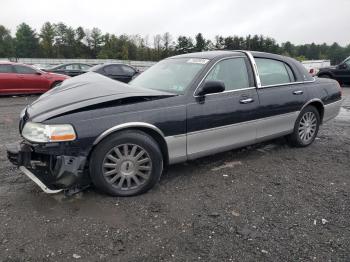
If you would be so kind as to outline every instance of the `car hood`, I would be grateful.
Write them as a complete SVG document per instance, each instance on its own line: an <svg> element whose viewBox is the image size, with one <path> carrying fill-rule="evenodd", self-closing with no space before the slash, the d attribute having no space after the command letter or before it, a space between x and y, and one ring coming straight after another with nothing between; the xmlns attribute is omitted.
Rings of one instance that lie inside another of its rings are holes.
<svg viewBox="0 0 350 262"><path fill-rule="evenodd" d="M43 94L35 101L26 108L25 113L28 120L36 122L41 122L58 115L65 114L75 110L94 105L120 99L131 97L164 97L174 96L174 94L160 91L142 88L137 88L121 82L110 79L97 73L89 72L88 73L72 78L65 80L61 85L54 88Z"/></svg>

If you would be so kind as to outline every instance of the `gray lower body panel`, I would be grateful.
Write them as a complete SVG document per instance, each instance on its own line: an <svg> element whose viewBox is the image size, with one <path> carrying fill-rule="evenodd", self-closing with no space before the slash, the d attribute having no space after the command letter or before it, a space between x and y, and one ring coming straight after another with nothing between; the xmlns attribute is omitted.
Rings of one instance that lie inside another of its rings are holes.
<svg viewBox="0 0 350 262"><path fill-rule="evenodd" d="M328 104L324 106L324 113L323 122L326 122L336 117L339 113L343 100L339 100L339 101Z"/></svg>
<svg viewBox="0 0 350 262"><path fill-rule="evenodd" d="M169 136L165 138L168 147L169 157L169 163L172 164L181 162L233 149L249 145L282 136L293 132L295 122L300 112L294 112L272 117L225 126L203 130L175 136Z"/></svg>

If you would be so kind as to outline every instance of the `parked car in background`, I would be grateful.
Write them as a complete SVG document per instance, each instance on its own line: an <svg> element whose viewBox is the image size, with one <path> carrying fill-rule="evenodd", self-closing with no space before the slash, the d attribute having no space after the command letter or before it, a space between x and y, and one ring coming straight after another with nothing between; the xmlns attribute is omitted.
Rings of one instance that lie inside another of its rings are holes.
<svg viewBox="0 0 350 262"><path fill-rule="evenodd" d="M66 64L61 64L48 69L44 69L45 71L50 72L56 73L63 74L73 77L87 72L92 66L88 64L80 63L68 63Z"/></svg>
<svg viewBox="0 0 350 262"><path fill-rule="evenodd" d="M47 64L32 64L30 65L40 70L44 71L48 69L53 67L53 65Z"/></svg>
<svg viewBox="0 0 350 262"><path fill-rule="evenodd" d="M99 73L112 79L127 83L130 81L140 73L139 70L131 66L119 63L107 63L103 64L97 65L91 68L90 69L91 72Z"/></svg>
<svg viewBox="0 0 350 262"><path fill-rule="evenodd" d="M346 84L350 84L350 57L348 57L348 58L338 65L321 68L317 74L318 77L323 78L330 78L338 81L340 85Z"/></svg>
<svg viewBox="0 0 350 262"><path fill-rule="evenodd" d="M330 60L306 60L301 62L304 66L309 72L312 76L316 76L320 68L326 67L330 66Z"/></svg>
<svg viewBox="0 0 350 262"><path fill-rule="evenodd" d="M51 193L92 182L99 189L111 195L129 196L146 192L158 182L163 170L167 165L185 161L287 135L290 145L301 147L309 146L316 138L320 125L333 118L339 113L342 101L341 88L336 81L328 79L314 79L300 63L291 58L267 53L242 51L211 51L213 52L194 53L171 57L156 64L127 84L112 80L92 72L67 80L60 86L46 93L22 111L20 119L20 132L23 138L21 143L7 146L8 158L45 191Z"/></svg>
<svg viewBox="0 0 350 262"><path fill-rule="evenodd" d="M56 86L69 77L67 76L53 73L45 72L31 66L23 64L8 62L0 62L0 95L23 94L34 94L43 93Z"/></svg>

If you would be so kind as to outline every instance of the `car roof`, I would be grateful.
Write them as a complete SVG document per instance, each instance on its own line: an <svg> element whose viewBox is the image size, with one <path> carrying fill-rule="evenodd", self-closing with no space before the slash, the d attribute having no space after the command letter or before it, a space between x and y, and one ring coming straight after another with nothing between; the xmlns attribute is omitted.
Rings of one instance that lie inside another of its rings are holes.
<svg viewBox="0 0 350 262"><path fill-rule="evenodd" d="M30 67L32 68L33 66L32 65L20 63L8 61L0 61L0 64L14 65L18 65Z"/></svg>
<svg viewBox="0 0 350 262"><path fill-rule="evenodd" d="M216 51L210 51L198 52L183 54L171 57L172 58L194 58L207 59L211 60L212 59L223 56L233 56L237 55L238 56L242 54L242 53L237 51L223 50L220 50Z"/></svg>
<svg viewBox="0 0 350 262"><path fill-rule="evenodd" d="M86 63L76 62L73 62L69 63L63 63L56 66L72 65L77 64L81 64L90 66L90 65Z"/></svg>
<svg viewBox="0 0 350 262"><path fill-rule="evenodd" d="M230 56L241 56L243 51L244 52L248 52L245 50L218 50L214 51L208 51L191 53L183 54L171 57L169 58L194 58L207 59L211 60L217 58L225 57ZM275 54L267 53L265 52L249 51L253 56L271 58L280 59L284 59L285 57Z"/></svg>
<svg viewBox="0 0 350 262"><path fill-rule="evenodd" d="M91 67L93 66L86 63L74 62L71 63L64 63L53 66L47 69L56 69L64 66L73 65L85 65Z"/></svg>
<svg viewBox="0 0 350 262"><path fill-rule="evenodd" d="M93 71L97 70L101 68L103 68L107 66L114 65L124 65L135 69L134 67L128 64L121 63L115 62L117 63L110 62L106 62L108 63L104 63L96 65L91 67L90 70Z"/></svg>

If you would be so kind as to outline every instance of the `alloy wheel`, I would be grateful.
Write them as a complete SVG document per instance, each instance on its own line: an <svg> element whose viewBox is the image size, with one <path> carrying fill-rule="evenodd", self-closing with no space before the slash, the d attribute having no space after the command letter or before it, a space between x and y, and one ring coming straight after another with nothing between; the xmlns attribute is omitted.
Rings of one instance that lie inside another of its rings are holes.
<svg viewBox="0 0 350 262"><path fill-rule="evenodd" d="M316 133L317 127L317 120L316 116L313 112L307 111L302 117L299 123L298 134L299 134L299 138L306 144L310 142L314 137Z"/></svg>
<svg viewBox="0 0 350 262"><path fill-rule="evenodd" d="M102 171L105 178L108 183L120 190L133 190L139 188L149 180L152 169L152 162L148 152L145 149L138 145L132 144L123 144L114 147L105 155L102 166Z"/></svg>

